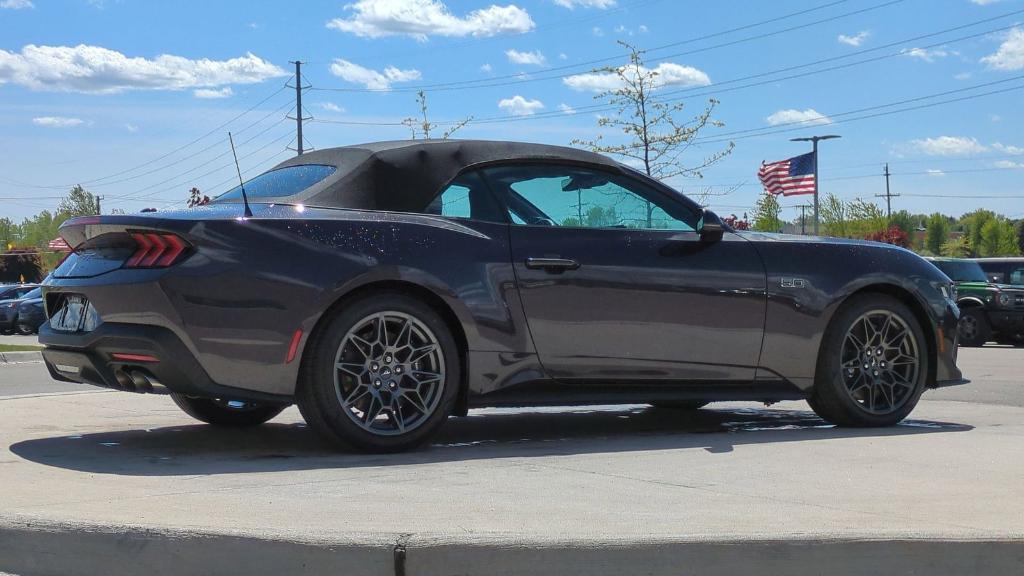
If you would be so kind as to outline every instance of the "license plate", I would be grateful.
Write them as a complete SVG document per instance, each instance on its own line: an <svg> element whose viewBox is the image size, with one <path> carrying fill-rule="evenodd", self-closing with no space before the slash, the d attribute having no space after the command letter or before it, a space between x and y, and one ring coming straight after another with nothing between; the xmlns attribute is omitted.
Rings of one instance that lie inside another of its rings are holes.
<svg viewBox="0 0 1024 576"><path fill-rule="evenodd" d="M60 309L56 311L50 319L51 328L59 331L78 332L86 332L94 330L98 322L98 316L88 299L80 295L69 295L64 298L63 304Z"/></svg>

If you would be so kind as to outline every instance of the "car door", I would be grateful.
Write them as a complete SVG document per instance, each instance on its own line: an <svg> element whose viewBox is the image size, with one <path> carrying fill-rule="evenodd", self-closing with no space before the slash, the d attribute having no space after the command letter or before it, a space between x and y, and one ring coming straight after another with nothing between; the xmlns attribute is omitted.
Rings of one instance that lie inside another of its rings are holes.
<svg viewBox="0 0 1024 576"><path fill-rule="evenodd" d="M592 167L544 164L494 166L481 171L509 212L511 255L525 314L541 363L551 376L562 379L716 382L753 380L761 349L765 311L765 271L753 244L730 232L717 241L703 241L696 230L701 213L677 196L629 176Z"/></svg>

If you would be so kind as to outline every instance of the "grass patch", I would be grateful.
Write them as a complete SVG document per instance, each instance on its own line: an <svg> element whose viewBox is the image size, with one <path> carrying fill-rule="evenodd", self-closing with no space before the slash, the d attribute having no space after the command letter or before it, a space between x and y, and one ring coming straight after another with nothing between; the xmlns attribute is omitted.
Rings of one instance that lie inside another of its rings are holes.
<svg viewBox="0 0 1024 576"><path fill-rule="evenodd" d="M37 345L24 345L0 344L0 352L34 351L42 350L44 347Z"/></svg>

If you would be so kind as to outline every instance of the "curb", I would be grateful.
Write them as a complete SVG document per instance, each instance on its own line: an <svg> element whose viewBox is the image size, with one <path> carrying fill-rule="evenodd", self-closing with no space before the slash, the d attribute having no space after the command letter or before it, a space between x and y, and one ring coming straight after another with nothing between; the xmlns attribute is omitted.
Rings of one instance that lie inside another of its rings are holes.
<svg viewBox="0 0 1024 576"><path fill-rule="evenodd" d="M882 573L945 575L978 574L1020 574L1024 568L1024 540L931 540L909 539L875 540L853 539L825 540L694 541L674 542L531 544L513 539L507 542L457 542L420 539L408 534L387 540L360 543L328 542L313 543L172 530L97 528L55 524L16 523L0 526L0 570L20 574L103 574L111 576L145 573L155 576L185 573L267 575L291 574L406 575L492 574L593 576L631 574L663 574L696 573L713 576L729 576L752 572L793 576L820 575L825 565L830 576L847 576Z"/></svg>
<svg viewBox="0 0 1024 576"><path fill-rule="evenodd" d="M16 351L14 352L0 352L0 364L7 363L38 362L42 361L41 351Z"/></svg>

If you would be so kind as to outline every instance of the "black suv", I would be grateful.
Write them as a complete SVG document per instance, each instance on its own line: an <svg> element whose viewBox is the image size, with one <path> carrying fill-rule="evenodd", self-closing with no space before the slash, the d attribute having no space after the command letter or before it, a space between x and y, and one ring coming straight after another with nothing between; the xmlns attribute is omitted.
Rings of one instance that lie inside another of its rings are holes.
<svg viewBox="0 0 1024 576"><path fill-rule="evenodd" d="M17 329L19 305L24 298L34 291L38 294L37 285L31 284L12 284L8 285L0 285L0 333L6 333Z"/></svg>
<svg viewBox="0 0 1024 576"><path fill-rule="evenodd" d="M958 325L959 344L963 346L982 346L986 341L993 340L999 343L1024 347L1024 287L993 283L976 260L945 258L927 258L957 284L956 302L962 313Z"/></svg>

